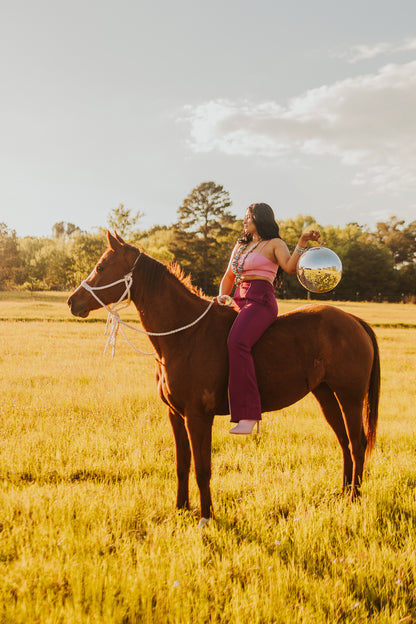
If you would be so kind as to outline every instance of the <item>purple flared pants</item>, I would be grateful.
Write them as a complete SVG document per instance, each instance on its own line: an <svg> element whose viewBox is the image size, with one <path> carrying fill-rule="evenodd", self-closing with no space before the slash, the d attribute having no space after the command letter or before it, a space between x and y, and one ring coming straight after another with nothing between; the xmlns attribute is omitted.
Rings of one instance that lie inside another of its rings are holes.
<svg viewBox="0 0 416 624"><path fill-rule="evenodd" d="M228 338L229 368L229 403L231 415L231 422L238 422L245 419L250 420L261 420L261 404L251 349L265 331L277 317L278 309L272 284L264 280L255 280L250 282L242 282L238 287L234 296L234 300L240 311L232 327Z"/></svg>

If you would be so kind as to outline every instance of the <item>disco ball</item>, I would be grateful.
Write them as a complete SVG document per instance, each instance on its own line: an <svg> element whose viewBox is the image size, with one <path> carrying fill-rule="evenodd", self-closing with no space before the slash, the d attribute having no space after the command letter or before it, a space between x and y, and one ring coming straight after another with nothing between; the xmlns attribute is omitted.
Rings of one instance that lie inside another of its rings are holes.
<svg viewBox="0 0 416 624"><path fill-rule="evenodd" d="M336 253L329 249L324 247L312 247L300 257L297 268L297 275L299 280L303 287L312 292L317 293L325 293L335 288L340 281L342 276L342 263Z"/></svg>

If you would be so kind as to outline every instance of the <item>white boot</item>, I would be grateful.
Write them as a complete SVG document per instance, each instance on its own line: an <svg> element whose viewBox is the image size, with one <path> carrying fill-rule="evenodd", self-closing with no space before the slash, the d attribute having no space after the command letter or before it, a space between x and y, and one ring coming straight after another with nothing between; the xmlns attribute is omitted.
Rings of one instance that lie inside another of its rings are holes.
<svg viewBox="0 0 416 624"><path fill-rule="evenodd" d="M235 434L251 434L256 423L257 423L257 433L259 433L260 421L256 420L240 420L236 426L230 430L230 433Z"/></svg>

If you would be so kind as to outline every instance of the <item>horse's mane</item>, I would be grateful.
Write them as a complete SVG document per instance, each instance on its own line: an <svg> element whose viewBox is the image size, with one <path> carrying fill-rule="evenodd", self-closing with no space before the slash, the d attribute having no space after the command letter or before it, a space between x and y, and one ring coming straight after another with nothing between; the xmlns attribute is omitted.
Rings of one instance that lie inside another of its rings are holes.
<svg viewBox="0 0 416 624"><path fill-rule="evenodd" d="M138 265L144 262L146 266L145 271L142 271L141 280L140 280L143 287L147 292L151 290L158 290L162 287L165 280L170 278L182 285L189 293L199 298L207 299L202 290L194 285L189 274L185 274L181 266L175 262L169 265L166 265L150 256L143 250L134 249L141 251L141 255Z"/></svg>
<svg viewBox="0 0 416 624"><path fill-rule="evenodd" d="M166 266L167 270L187 288L191 293L195 294L199 297L205 298L203 291L192 283L192 279L190 274L185 274L181 266L176 261L173 264Z"/></svg>

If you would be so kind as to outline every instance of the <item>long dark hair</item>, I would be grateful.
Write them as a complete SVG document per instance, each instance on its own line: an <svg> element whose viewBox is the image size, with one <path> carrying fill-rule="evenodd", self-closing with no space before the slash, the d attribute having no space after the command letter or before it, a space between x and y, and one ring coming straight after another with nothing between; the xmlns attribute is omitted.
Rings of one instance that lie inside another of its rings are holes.
<svg viewBox="0 0 416 624"><path fill-rule="evenodd" d="M255 225L260 238L264 240L269 240L275 238L281 238L279 231L279 227L275 219L274 213L270 205L263 203L252 203L248 208L252 219ZM275 288L280 285L283 271L281 267L279 266L274 284ZM242 244L248 244L252 239L252 235L244 233L242 237L237 241Z"/></svg>
<svg viewBox="0 0 416 624"><path fill-rule="evenodd" d="M248 208L249 211L258 233L261 239L265 240L269 240L273 238L280 238L279 227L276 221L272 208L267 203L253 203ZM252 234L243 234L243 235L238 242L246 244L252 240Z"/></svg>

